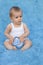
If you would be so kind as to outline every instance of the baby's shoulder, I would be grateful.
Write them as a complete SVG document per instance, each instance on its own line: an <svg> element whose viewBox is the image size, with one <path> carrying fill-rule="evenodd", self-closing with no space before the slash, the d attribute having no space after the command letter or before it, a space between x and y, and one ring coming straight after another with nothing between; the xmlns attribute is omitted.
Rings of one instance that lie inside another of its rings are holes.
<svg viewBox="0 0 43 65"><path fill-rule="evenodd" d="M26 23L23 23L24 28L26 25L27 27Z"/></svg>
<svg viewBox="0 0 43 65"><path fill-rule="evenodd" d="M26 25L26 23L22 22L22 25Z"/></svg>
<svg viewBox="0 0 43 65"><path fill-rule="evenodd" d="M7 25L8 28L12 28L12 27L11 23Z"/></svg>

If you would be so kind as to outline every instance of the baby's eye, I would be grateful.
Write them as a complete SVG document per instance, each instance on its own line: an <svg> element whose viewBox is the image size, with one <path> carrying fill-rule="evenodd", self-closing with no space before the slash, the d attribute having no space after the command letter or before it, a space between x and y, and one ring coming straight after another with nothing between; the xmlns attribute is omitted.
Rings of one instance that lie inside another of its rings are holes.
<svg viewBox="0 0 43 65"><path fill-rule="evenodd" d="M19 16L15 17L15 18L19 18L17 17Z"/></svg>
<svg viewBox="0 0 43 65"><path fill-rule="evenodd" d="M22 17L21 15L20 18Z"/></svg>

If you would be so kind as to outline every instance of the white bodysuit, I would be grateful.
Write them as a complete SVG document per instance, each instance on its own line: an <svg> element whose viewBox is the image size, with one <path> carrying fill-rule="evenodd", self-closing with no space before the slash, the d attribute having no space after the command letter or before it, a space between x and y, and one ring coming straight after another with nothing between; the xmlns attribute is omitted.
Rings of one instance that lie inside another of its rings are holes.
<svg viewBox="0 0 43 65"><path fill-rule="evenodd" d="M12 37L17 37L21 36L24 32L23 24L25 24L21 22L21 25L19 27L15 27L13 23L11 23L12 29L10 33L10 35L14 36Z"/></svg>
<svg viewBox="0 0 43 65"><path fill-rule="evenodd" d="M24 23L22 21L21 24L19 27L15 27L13 23L10 23L12 27L12 29L10 33L10 35L14 37L15 38L16 37L20 37L23 33L24 35L24 28L23 27ZM24 44L22 41L18 46L17 44L19 43L15 43L15 42L14 40L13 45L16 45L17 48L21 48ZM9 39L5 40L8 41L9 41ZM28 38L23 39L26 40ZM16 40L16 42L17 42L17 41Z"/></svg>

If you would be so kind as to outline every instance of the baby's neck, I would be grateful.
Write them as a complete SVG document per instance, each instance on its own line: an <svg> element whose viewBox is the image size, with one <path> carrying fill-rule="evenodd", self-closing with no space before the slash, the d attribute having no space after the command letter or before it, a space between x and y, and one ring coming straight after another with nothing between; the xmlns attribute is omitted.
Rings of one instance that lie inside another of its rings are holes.
<svg viewBox="0 0 43 65"><path fill-rule="evenodd" d="M13 23L15 27L19 27L21 24L22 23L18 24Z"/></svg>

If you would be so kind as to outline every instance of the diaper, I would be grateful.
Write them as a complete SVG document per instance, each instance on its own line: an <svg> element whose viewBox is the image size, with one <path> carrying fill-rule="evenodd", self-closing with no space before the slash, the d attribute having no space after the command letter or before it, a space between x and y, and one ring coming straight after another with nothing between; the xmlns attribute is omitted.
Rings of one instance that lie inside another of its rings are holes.
<svg viewBox="0 0 43 65"><path fill-rule="evenodd" d="M15 47L19 49L22 48L24 46L24 42L20 42L20 39L17 37L16 36L12 44L13 46L17 46ZM29 38L25 38L24 41L27 39ZM9 41L9 39L8 39L5 41Z"/></svg>
<svg viewBox="0 0 43 65"><path fill-rule="evenodd" d="M23 47L24 43L19 41L21 40L20 39L16 37L13 43L14 47L15 45L17 49L18 47L18 49Z"/></svg>

